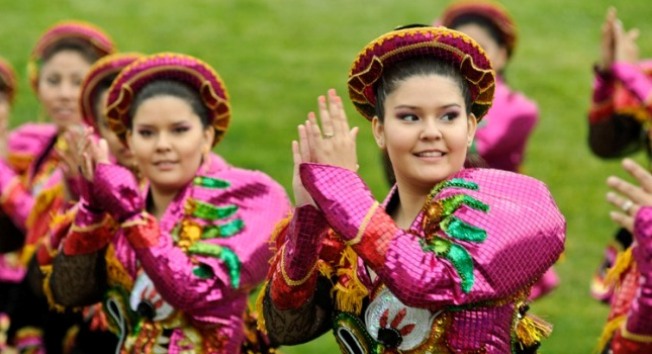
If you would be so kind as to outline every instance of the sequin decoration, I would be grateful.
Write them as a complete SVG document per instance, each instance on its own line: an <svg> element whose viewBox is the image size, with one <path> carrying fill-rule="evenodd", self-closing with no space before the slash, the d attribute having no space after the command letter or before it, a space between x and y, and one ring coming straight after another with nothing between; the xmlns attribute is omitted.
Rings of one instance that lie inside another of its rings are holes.
<svg viewBox="0 0 652 354"><path fill-rule="evenodd" d="M197 242L188 247L188 253L213 257L222 260L227 267L231 280L231 286L238 289L240 281L241 262L237 255L233 251L226 247L202 242Z"/></svg>
<svg viewBox="0 0 652 354"><path fill-rule="evenodd" d="M222 225L210 225L205 227L201 235L201 239L205 239L222 238L230 237L240 232L244 227L244 223L242 219L235 219Z"/></svg>
<svg viewBox="0 0 652 354"><path fill-rule="evenodd" d="M464 206L485 213L489 212L489 206L481 201L469 195L459 194L437 200L435 199L440 192L447 188L459 188L471 190L478 190L478 184L459 178L455 178L440 183L432 189L424 206L424 214L423 227L426 237L420 241L421 247L426 251L435 252L438 256L450 261L461 279L461 287L464 293L469 293L474 284L473 259L465 247L453 241L457 240L476 243L480 243L486 240L487 234L485 230L469 224L452 214Z"/></svg>
<svg viewBox="0 0 652 354"><path fill-rule="evenodd" d="M216 189L224 189L229 187L230 183L227 181L211 177L203 176L196 176L193 181L194 185L195 185L207 188Z"/></svg>
<svg viewBox="0 0 652 354"><path fill-rule="evenodd" d="M236 205L229 205L220 207L207 203L197 200L189 199L186 205L187 210L187 214L198 218L211 221L214 220L227 218L231 216L237 212L238 208Z"/></svg>

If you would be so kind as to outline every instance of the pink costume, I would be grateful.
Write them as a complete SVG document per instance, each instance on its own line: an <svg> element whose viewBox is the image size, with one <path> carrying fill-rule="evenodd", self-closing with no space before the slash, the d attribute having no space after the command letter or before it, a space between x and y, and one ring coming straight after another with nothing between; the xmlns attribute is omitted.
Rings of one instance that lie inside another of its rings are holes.
<svg viewBox="0 0 652 354"><path fill-rule="evenodd" d="M358 176L349 170L318 164L303 164L300 171L303 182L322 212L308 205L298 208L288 227L279 236L277 243L279 250L270 273L265 319L271 338L291 339L290 345L308 340L325 331L325 323L316 323L304 333L281 333L293 329L283 324L284 313L309 309L314 313L297 318L296 326L301 326L301 319L328 322L331 318L325 309L332 309L334 334L344 353L421 353L426 352L449 353L508 353L517 345L514 329L521 325L523 303L531 286L557 259L563 249L565 222L545 186L532 178L504 171L485 169L466 169L434 187L422 211L407 230L399 229L385 210L398 201L393 192L380 207ZM310 309L316 299L326 297L331 286L334 299L318 304L319 310ZM360 347L359 352L347 348Z"/></svg>
<svg viewBox="0 0 652 354"><path fill-rule="evenodd" d="M517 172L522 163L527 141L538 120L538 111L536 104L520 93L512 91L499 77L496 81L496 87L493 104L483 121L478 127L472 147L471 153L478 153L488 167L510 171Z"/></svg>
<svg viewBox="0 0 652 354"><path fill-rule="evenodd" d="M242 318L246 308L248 295L265 277L270 256L267 243L275 222L287 214L289 205L283 188L262 173L244 170L228 166L212 154L209 162L204 165L191 184L181 190L158 223L150 214L139 212L145 204L130 171L115 165L99 165L93 188L106 198L100 198L110 211L113 204L122 204L137 213L128 217L117 230L115 224L107 221L106 214L95 212L81 205L69 238L87 243L73 248L80 252L95 252L110 243L106 258L108 280L105 308L112 327L120 337L124 353L151 353L166 350L171 353L180 353L185 351L215 353L237 353L244 339ZM72 240L64 240L64 253L67 243Z"/></svg>
<svg viewBox="0 0 652 354"><path fill-rule="evenodd" d="M600 348L604 353L625 354L640 354L652 352L652 207L643 207L638 212L635 218L634 231L635 244L619 255L615 265L608 276L618 282L611 300L611 311L600 342Z"/></svg>
<svg viewBox="0 0 652 354"><path fill-rule="evenodd" d="M29 123L20 127L11 133L9 139L9 152L8 161L0 161L0 206L5 214L17 228L12 234L2 233L2 237L19 239L19 244L23 245L24 235L28 227L35 227L38 221L33 217L28 217L37 210L45 210L58 201L51 198L51 194L43 193L39 204L35 204L35 196L41 192L51 190L61 183L63 176L57 168L58 164L58 158L55 151L55 145L57 136L56 127L50 124L33 124ZM24 276L25 270L24 262L18 262L21 256L19 252L2 255L0 259L0 281L20 282Z"/></svg>
<svg viewBox="0 0 652 354"><path fill-rule="evenodd" d="M628 63L616 62L608 72L601 72L597 71L594 83L591 108L589 112L589 144L592 150L596 155L606 158L620 157L644 147L649 153L649 130L645 132L645 124L652 120L652 60L644 60L635 65ZM609 302L614 290L612 286L605 283L606 270L613 265L618 253L627 249L632 244L632 235L624 229L618 232L615 240L606 247L604 260L593 278L591 286L591 294L600 301Z"/></svg>

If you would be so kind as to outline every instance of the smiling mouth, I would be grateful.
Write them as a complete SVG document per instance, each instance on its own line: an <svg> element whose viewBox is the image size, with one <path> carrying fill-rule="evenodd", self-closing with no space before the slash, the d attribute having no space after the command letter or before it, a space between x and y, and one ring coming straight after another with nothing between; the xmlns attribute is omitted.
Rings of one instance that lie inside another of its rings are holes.
<svg viewBox="0 0 652 354"><path fill-rule="evenodd" d="M421 152L415 153L413 154L417 157L424 158L435 158L442 157L446 155L446 153L441 151L425 151Z"/></svg>
<svg viewBox="0 0 652 354"><path fill-rule="evenodd" d="M164 169L170 168L177 164L177 162L173 161L158 161L160 162L155 162L154 165L155 166L159 168Z"/></svg>

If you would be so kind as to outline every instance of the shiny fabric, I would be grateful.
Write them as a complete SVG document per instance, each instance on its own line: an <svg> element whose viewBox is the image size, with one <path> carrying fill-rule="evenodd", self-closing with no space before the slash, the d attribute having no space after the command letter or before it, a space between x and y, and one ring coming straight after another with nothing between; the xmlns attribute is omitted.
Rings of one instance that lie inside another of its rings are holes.
<svg viewBox="0 0 652 354"><path fill-rule="evenodd" d="M488 167L515 172L518 172L523 160L527 142L538 120L538 109L535 103L519 92L512 91L500 77L496 82L496 89L493 104L483 121L479 124L475 135L473 148L486 163Z"/></svg>
<svg viewBox="0 0 652 354"><path fill-rule="evenodd" d="M433 192L431 205L464 194L488 205L487 209L461 202L449 215L443 214L440 225L451 225L447 220L458 220L473 228L463 228L456 231L442 227L428 234L424 229L424 219L429 218L428 208L418 215L408 230L399 229L382 207L373 209L375 203L368 189L354 172L336 167L316 164L302 164L300 170L302 181L335 232L331 234L316 226L311 213L297 212L291 222L295 225L279 236L278 247L285 250L285 267L290 264L304 269L281 269L278 253L269 278L270 297L274 306L297 309L314 296L314 282L308 281L298 284L289 284L282 276L283 272L300 275L309 274L313 268L313 276L333 277L334 284L333 297L337 310L360 319L368 302L374 303L385 286L409 314L411 309L425 309L434 317L428 338L422 338L419 346L411 348L415 353L424 351L469 353L473 352L510 353L513 339L512 329L518 315L517 302L524 300L530 287L557 259L562 252L565 235L565 222L545 186L532 178L508 172L487 169L463 170L444 183L441 190ZM304 224L322 244L318 266L299 260L288 259L288 253L300 257L311 254L315 248L304 231L298 232ZM471 256L472 264L456 263L459 258L441 252L441 248L433 243L437 239L444 240ZM390 310L376 326L387 327L389 322L405 323L395 330L405 333L413 333L417 327L409 327L410 319L391 319L395 310ZM485 238L468 238L470 229L485 231ZM471 287L467 290L463 286L465 276L471 278ZM373 340L382 342L379 334L369 333ZM385 206L398 196L394 191L387 200ZM346 248L354 250L354 256L347 255ZM340 327L336 327L336 335L339 339ZM356 296L360 298L359 306L355 305ZM354 321L343 321L352 327ZM385 345L386 352L394 352ZM395 329L388 328L383 334ZM432 249L425 245L436 245Z"/></svg>
<svg viewBox="0 0 652 354"><path fill-rule="evenodd" d="M608 346L615 354L638 354L649 353L652 349L652 207L642 207L636 215L634 234L636 243L633 247L632 252L634 263L620 276L619 285L614 289L608 321L611 322L623 317L622 325L616 329Z"/></svg>
<svg viewBox="0 0 652 354"><path fill-rule="evenodd" d="M210 161L201 168L197 175L227 181L226 187L211 187L204 185L191 184L180 191L157 223L149 214L135 214L125 220L111 243L107 259L110 291L107 295L115 308L117 304L128 333L118 333L124 342L123 352L148 353L162 349L175 354L186 350L209 353L238 353L244 339L243 318L249 293L265 276L270 256L267 243L275 222L288 213L289 203L282 187L262 173L227 166L213 154ZM182 246L188 230L183 227L185 221L197 221L204 229L212 223L222 223L241 218L245 226L232 236L195 240L194 245L201 243L232 252L240 262L238 287L233 287L230 259L207 254L193 253L193 244ZM238 209L226 219L206 220L188 219L189 200L197 200L217 206L235 205ZM113 171L119 167L106 166L97 172L100 179L111 176L112 185L138 192L132 180L121 179L127 175ZM93 211L81 208L76 219L76 227L83 229L85 220L98 220L84 215ZM141 308L146 299L152 302L151 317ZM85 236L91 237L99 231L95 228ZM135 205L133 201L124 199L123 205ZM116 319L109 308L107 316Z"/></svg>

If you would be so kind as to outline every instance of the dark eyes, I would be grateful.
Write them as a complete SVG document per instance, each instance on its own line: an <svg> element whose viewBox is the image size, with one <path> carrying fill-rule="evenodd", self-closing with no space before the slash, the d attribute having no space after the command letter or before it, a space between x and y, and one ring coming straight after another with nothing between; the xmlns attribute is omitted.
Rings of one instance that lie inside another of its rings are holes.
<svg viewBox="0 0 652 354"><path fill-rule="evenodd" d="M400 114L396 116L399 117L397 118L403 121L412 122L418 121L421 118L415 114ZM439 118L443 121L451 121L455 119L460 116L459 112L447 112Z"/></svg>

